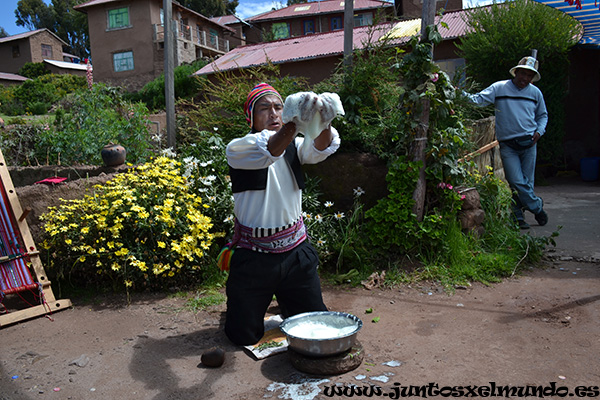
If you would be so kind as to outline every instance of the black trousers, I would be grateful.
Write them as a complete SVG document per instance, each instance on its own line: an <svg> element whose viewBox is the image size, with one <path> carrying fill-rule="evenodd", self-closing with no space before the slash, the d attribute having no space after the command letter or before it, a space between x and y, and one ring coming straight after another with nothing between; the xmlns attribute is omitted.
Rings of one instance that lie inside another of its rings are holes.
<svg viewBox="0 0 600 400"><path fill-rule="evenodd" d="M306 240L295 248L282 254L262 253L240 248L235 249L231 262L229 275L226 288L227 302L225 333L232 342L239 345L251 345L258 342L264 334L264 316L274 295L276 296L284 318L304 312L315 311L326 311L327 309L323 302L319 277L317 272L318 254L313 246Z"/></svg>

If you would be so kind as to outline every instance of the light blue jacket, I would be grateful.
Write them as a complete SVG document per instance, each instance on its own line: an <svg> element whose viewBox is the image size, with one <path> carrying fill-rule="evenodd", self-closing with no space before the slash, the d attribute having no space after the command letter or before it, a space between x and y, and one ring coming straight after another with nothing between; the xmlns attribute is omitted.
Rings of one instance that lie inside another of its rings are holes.
<svg viewBox="0 0 600 400"><path fill-rule="evenodd" d="M485 106L491 104L495 104L495 114L496 136L499 142L529 135L533 136L535 132L539 132L540 136L544 134L548 120L548 115L542 92L535 86L530 84L521 90L510 80L496 82L480 92L476 94L463 93L471 102L479 106Z"/></svg>

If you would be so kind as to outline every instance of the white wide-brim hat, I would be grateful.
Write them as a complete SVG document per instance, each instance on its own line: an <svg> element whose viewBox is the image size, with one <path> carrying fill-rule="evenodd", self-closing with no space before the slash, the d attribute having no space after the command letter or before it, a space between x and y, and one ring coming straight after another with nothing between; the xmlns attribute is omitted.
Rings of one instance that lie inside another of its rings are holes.
<svg viewBox="0 0 600 400"><path fill-rule="evenodd" d="M524 57L519 61L518 65L510 69L510 74L515 78L515 72L517 68L527 69L533 71L536 75L533 77L532 82L536 82L540 80L541 76L537 69L539 66L539 62L533 57Z"/></svg>

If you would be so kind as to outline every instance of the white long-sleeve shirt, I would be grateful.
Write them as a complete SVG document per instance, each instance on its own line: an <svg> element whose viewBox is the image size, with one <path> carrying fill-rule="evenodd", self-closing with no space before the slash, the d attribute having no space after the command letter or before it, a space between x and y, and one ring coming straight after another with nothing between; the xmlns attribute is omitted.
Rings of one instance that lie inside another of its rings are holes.
<svg viewBox="0 0 600 400"><path fill-rule="evenodd" d="M548 120L548 114L542 93L536 86L529 84L521 90L511 80L497 81L477 94L462 93L473 103L482 106L495 104L495 114L496 136L499 142L525 136L533 136L535 132L539 132L540 136L544 134Z"/></svg>
<svg viewBox="0 0 600 400"><path fill-rule="evenodd" d="M268 140L277 132L268 130L255 133L251 133L243 137L232 140L228 145L226 151L228 163L232 168L253 170L268 168L267 186L265 190L250 190L234 194L234 213L241 224L248 227L274 228L285 226L298 220L302 212L302 192L298 185L290 167L283 157L285 153L277 157L273 156L267 148ZM295 137L295 142L301 164L315 164L324 160L336 151L339 147L341 142L338 132L332 126L333 139L330 145L321 152L313 146L303 147L304 137Z"/></svg>

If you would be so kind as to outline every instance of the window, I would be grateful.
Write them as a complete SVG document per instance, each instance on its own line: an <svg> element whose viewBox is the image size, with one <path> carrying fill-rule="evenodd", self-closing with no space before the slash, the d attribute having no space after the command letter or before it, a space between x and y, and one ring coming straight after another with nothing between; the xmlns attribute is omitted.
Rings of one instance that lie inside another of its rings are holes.
<svg viewBox="0 0 600 400"><path fill-rule="evenodd" d="M52 46L44 44L41 45L42 56L43 58L47 58L51 59L52 57Z"/></svg>
<svg viewBox="0 0 600 400"><path fill-rule="evenodd" d="M116 9L108 10L108 29L117 29L126 27L130 27L129 12L127 7Z"/></svg>
<svg viewBox="0 0 600 400"><path fill-rule="evenodd" d="M18 45L14 45L13 47L12 45L12 54L13 58L17 58L20 57L20 49Z"/></svg>
<svg viewBox="0 0 600 400"><path fill-rule="evenodd" d="M128 52L114 53L113 57L114 72L119 72L133 70L134 66L133 51L126 51Z"/></svg>
<svg viewBox="0 0 600 400"><path fill-rule="evenodd" d="M217 48L218 36L218 32L214 29L210 28L209 30L209 34L210 42L212 47Z"/></svg>
<svg viewBox="0 0 600 400"><path fill-rule="evenodd" d="M364 14L360 14L354 15L354 26L356 27L370 25L372 24L372 13L362 13Z"/></svg>
<svg viewBox="0 0 600 400"><path fill-rule="evenodd" d="M338 30L343 28L342 21L342 17L332 17L331 20L331 30Z"/></svg>
<svg viewBox="0 0 600 400"><path fill-rule="evenodd" d="M315 25L314 20L304 20L303 23L304 34L308 34L315 33Z"/></svg>
<svg viewBox="0 0 600 400"><path fill-rule="evenodd" d="M272 32L275 40L276 39L280 39L287 38L290 36L289 27L287 23L274 23L272 26Z"/></svg>

